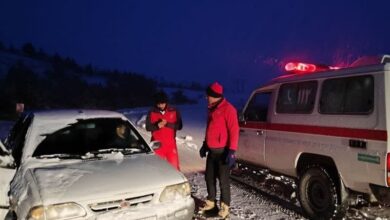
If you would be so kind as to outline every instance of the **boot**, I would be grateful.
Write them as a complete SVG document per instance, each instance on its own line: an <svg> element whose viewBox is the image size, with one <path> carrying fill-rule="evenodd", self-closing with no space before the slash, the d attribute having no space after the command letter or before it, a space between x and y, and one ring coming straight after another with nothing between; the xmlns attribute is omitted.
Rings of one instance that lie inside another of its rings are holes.
<svg viewBox="0 0 390 220"><path fill-rule="evenodd" d="M198 210L202 212L211 210L215 208L215 201L207 200L205 201L205 205Z"/></svg>
<svg viewBox="0 0 390 220"><path fill-rule="evenodd" d="M225 219L229 214L229 206L223 202L221 202L221 207L218 213L219 216L223 219Z"/></svg>

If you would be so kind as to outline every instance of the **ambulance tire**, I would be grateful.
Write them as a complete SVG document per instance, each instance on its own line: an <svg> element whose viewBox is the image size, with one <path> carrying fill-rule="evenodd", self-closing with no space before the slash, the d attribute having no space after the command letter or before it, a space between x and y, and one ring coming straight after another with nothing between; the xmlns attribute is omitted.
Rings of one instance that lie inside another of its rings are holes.
<svg viewBox="0 0 390 220"><path fill-rule="evenodd" d="M339 215L337 208L338 208L339 200L337 190L335 183L328 171L324 168L318 165L316 165L308 168L301 176L299 180L299 186L298 190L300 203L306 215L311 219L329 219L334 218Z"/></svg>

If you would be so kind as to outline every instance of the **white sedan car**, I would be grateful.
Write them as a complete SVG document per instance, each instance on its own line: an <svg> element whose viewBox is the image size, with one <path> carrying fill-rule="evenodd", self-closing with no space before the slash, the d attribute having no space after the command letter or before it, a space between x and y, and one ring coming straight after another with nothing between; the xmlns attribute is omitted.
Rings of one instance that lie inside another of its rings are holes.
<svg viewBox="0 0 390 220"><path fill-rule="evenodd" d="M116 112L88 110L62 110L60 111L45 111L26 114L17 121L0 150L0 194L0 207L10 207L9 215L16 219L40 220L61 219L192 219L195 205L190 195L191 188L185 176L155 155L152 149L144 140L125 116Z"/></svg>

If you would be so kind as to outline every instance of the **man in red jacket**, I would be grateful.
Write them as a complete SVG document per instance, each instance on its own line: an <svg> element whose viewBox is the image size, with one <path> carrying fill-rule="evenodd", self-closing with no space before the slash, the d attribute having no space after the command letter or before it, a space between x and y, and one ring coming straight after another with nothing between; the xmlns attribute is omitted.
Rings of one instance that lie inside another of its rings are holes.
<svg viewBox="0 0 390 220"><path fill-rule="evenodd" d="M179 162L176 143L176 131L182 129L182 121L181 116L178 110L172 106L168 105L168 97L164 92L160 92L155 95L155 105L148 113L146 121L146 130L152 133L151 141L160 141L161 144L159 148L155 150L156 154L167 161L178 170L180 170L179 166Z"/></svg>
<svg viewBox="0 0 390 220"><path fill-rule="evenodd" d="M205 141L199 152L202 158L207 155L205 177L208 195L205 205L199 210L203 212L211 210L216 207L216 180L219 179L221 194L221 200L220 209L218 213L220 217L225 218L229 215L230 197L230 169L235 165L235 152L238 148L239 128L237 116L237 112L233 105L228 102L223 96L223 88L217 81L208 87L206 91L208 104L208 116Z"/></svg>

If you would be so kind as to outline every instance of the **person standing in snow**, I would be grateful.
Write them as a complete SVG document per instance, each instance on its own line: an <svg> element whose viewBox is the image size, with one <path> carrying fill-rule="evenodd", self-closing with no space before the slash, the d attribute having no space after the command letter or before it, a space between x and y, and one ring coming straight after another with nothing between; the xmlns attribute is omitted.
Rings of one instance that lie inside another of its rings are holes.
<svg viewBox="0 0 390 220"><path fill-rule="evenodd" d="M238 148L239 128L236 108L223 97L223 88L217 81L208 86L206 91L208 106L208 116L205 140L199 152L201 159L207 155L205 177L208 195L204 206L200 208L201 213L216 208L216 180L219 179L221 193L220 208L218 214L221 218L225 218L229 215L230 197L230 170L235 164L235 152Z"/></svg>
<svg viewBox="0 0 390 220"><path fill-rule="evenodd" d="M159 141L161 144L160 148L156 149L155 151L157 155L166 160L174 167L178 170L180 170L179 163L177 148L176 143L176 131L182 129L182 121L180 113L177 109L172 106L168 105L168 98L166 94L162 91L155 94L155 105L148 113L146 121L146 130L152 133L151 141Z"/></svg>

